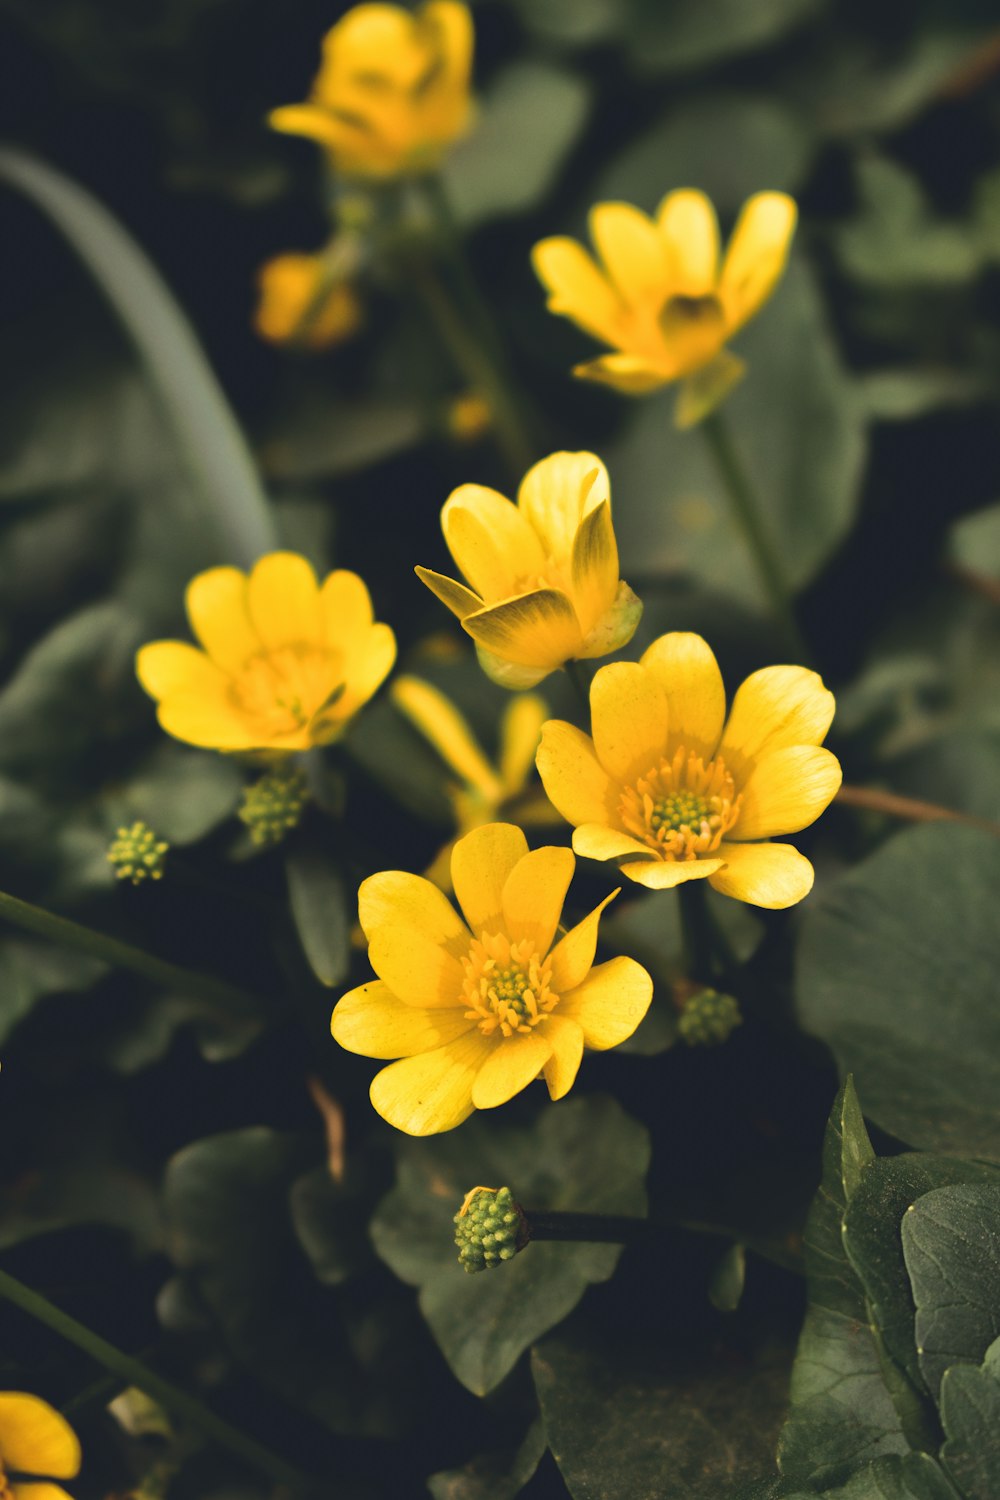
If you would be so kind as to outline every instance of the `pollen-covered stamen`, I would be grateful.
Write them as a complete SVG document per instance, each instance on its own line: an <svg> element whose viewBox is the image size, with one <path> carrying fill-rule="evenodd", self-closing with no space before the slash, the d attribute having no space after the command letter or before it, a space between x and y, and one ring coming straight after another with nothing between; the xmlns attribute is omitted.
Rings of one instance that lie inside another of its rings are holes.
<svg viewBox="0 0 1000 1500"><path fill-rule="evenodd" d="M720 758L708 762L680 747L670 760L665 759L630 786L623 788L619 808L625 830L646 843L666 860L692 860L712 853L738 818L740 800L732 778Z"/></svg>
<svg viewBox="0 0 1000 1500"><path fill-rule="evenodd" d="M483 932L478 939L473 939L467 956L463 961L465 976L463 994L470 1007L465 1013L467 1019L478 1021L480 1031L489 1037L499 1031L505 1037L528 1032L543 1021L558 1002L558 996L550 989L551 965L548 959L539 956L530 940L512 941L504 934Z"/></svg>

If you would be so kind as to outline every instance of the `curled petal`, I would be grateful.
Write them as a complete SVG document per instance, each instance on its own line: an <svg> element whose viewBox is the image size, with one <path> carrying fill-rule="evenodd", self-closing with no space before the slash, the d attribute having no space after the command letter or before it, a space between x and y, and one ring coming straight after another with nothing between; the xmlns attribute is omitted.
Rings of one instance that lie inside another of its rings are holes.
<svg viewBox="0 0 1000 1500"><path fill-rule="evenodd" d="M560 994L574 988L582 983L593 964L596 951L600 917L607 906L621 891L616 889L602 901L596 908L565 934L552 951L551 957L552 987Z"/></svg>
<svg viewBox="0 0 1000 1500"><path fill-rule="evenodd" d="M563 592L549 588L541 589L502 601L467 617L462 621L463 627L477 643L493 654L518 666L551 671L578 655L582 642L581 628L571 601Z"/></svg>
<svg viewBox="0 0 1000 1500"><path fill-rule="evenodd" d="M481 609L484 603L480 596L460 583L421 566L416 566L415 571L420 579L457 618L463 621L469 615Z"/></svg>
<svg viewBox="0 0 1000 1500"><path fill-rule="evenodd" d="M660 890L673 888L688 881L710 877L722 868L723 862L721 858L708 858L680 861L655 860L642 862L626 862L619 865L619 873L629 879L650 889Z"/></svg>
<svg viewBox="0 0 1000 1500"><path fill-rule="evenodd" d="M615 603L619 585L619 556L611 518L609 502L603 501L584 518L573 541L571 570L573 602L584 634L589 635Z"/></svg>
<svg viewBox="0 0 1000 1500"><path fill-rule="evenodd" d="M588 451L574 452L558 451L537 462L528 471L518 489L518 508L527 519L551 558L568 559L572 553L576 536L584 517L610 498L610 482L605 465L596 455Z"/></svg>

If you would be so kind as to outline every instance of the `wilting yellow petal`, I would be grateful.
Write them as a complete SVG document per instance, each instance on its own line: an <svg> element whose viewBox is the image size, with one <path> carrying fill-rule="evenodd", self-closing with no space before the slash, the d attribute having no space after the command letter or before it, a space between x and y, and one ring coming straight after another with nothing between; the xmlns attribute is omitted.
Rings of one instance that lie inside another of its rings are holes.
<svg viewBox="0 0 1000 1500"><path fill-rule="evenodd" d="M469 935L460 917L442 891L423 877L404 871L382 871L363 881L358 892L359 923L369 939L379 928L388 927L398 930L412 930L431 943L445 948L456 957L463 955L468 947Z"/></svg>
<svg viewBox="0 0 1000 1500"><path fill-rule="evenodd" d="M366 585L358 575L348 570L335 570L325 578L320 589L319 598L323 632L326 644L332 647L342 647L353 642L366 633L373 623L373 611L370 595Z"/></svg>
<svg viewBox="0 0 1000 1500"><path fill-rule="evenodd" d="M186 608L192 629L211 658L224 670L233 671L240 669L249 657L262 651L262 643L251 623L247 609L247 579L243 573L232 567L217 567L198 574L188 585L185 597Z"/></svg>
<svg viewBox="0 0 1000 1500"><path fill-rule="evenodd" d="M538 1027L527 1033L518 1033L497 1043L492 1053L484 1062L472 1085L472 1098L474 1106L479 1109L493 1108L503 1104L526 1087L540 1074L552 1051L545 1027Z"/></svg>
<svg viewBox="0 0 1000 1500"><path fill-rule="evenodd" d="M572 588L573 602L584 633L588 635L614 605L619 585L619 556L608 502L603 502L585 517L577 533L572 552Z"/></svg>
<svg viewBox="0 0 1000 1500"><path fill-rule="evenodd" d="M370 1088L371 1102L378 1113L392 1125L408 1134L421 1136L450 1130L463 1122L473 1112L472 1089L476 1075L493 1050L493 1043L475 1028L462 1037L435 1050L395 1062L377 1074Z"/></svg>
<svg viewBox="0 0 1000 1500"><path fill-rule="evenodd" d="M564 721L550 720L543 727L536 763L546 794L559 812L570 824L606 823L613 817L618 795L618 788L598 760L592 740L578 728Z"/></svg>
<svg viewBox="0 0 1000 1500"><path fill-rule="evenodd" d="M654 850L631 835L604 824L586 823L576 828L573 835L573 848L575 853L582 857L603 861L625 857L643 857L653 860L659 859Z"/></svg>
<svg viewBox="0 0 1000 1500"><path fill-rule="evenodd" d="M463 627L479 645L500 658L528 668L555 670L578 653L582 645L581 627L571 602L565 594L555 589L543 588L493 605L467 617L462 622Z"/></svg>
<svg viewBox="0 0 1000 1500"><path fill-rule="evenodd" d="M658 208L656 218L667 249L671 296L700 297L711 294L715 289L718 272L719 250L719 232L715 211L709 199L699 190L681 189L667 194Z"/></svg>
<svg viewBox="0 0 1000 1500"><path fill-rule="evenodd" d="M719 752L729 769L743 778L753 762L778 749L794 744L815 745L821 743L831 724L835 708L834 696L824 686L818 674L801 666L783 665L760 669L749 676L737 691L720 743Z"/></svg>
<svg viewBox="0 0 1000 1500"><path fill-rule="evenodd" d="M749 320L769 296L785 268L797 218L795 201L785 194L776 192L762 192L751 197L744 205L730 240L720 278L719 292L725 307L729 333L734 332Z"/></svg>
<svg viewBox="0 0 1000 1500"><path fill-rule="evenodd" d="M453 491L442 509L441 524L447 545L462 574L486 603L506 598L525 589L521 580L539 578L545 566L545 558L538 538L517 506L497 492L480 485L466 484Z"/></svg>
<svg viewBox="0 0 1000 1500"><path fill-rule="evenodd" d="M610 483L604 463L590 451L573 452L557 451L536 463L530 468L519 486L517 506L542 542L549 557L568 560L572 553L577 532L584 517L610 497Z"/></svg>
<svg viewBox="0 0 1000 1500"><path fill-rule="evenodd" d="M739 817L727 837L738 841L769 838L777 834L794 833L810 825L831 802L842 781L842 772L836 757L825 748L806 745L792 745L766 755L757 761L743 785Z"/></svg>
<svg viewBox="0 0 1000 1500"><path fill-rule="evenodd" d="M262 557L251 571L247 584L247 605L251 623L266 649L273 649L297 643L319 644L322 639L319 590L314 570L305 557L291 552L275 552Z"/></svg>
<svg viewBox="0 0 1000 1500"><path fill-rule="evenodd" d="M414 676L405 675L396 678L391 689L391 696L394 703L431 743L449 767L488 802L498 803L504 794L504 788L474 736L470 726L451 701L428 682Z"/></svg>
<svg viewBox="0 0 1000 1500"><path fill-rule="evenodd" d="M710 876L710 884L721 893L747 903L770 909L784 909L802 900L813 887L814 873L811 863L791 845L771 843L734 844L723 841L718 850L726 864Z"/></svg>
<svg viewBox="0 0 1000 1500"><path fill-rule="evenodd" d="M621 892L619 888L606 897L597 907L565 934L551 952L551 982L554 992L563 993L581 984L592 966L596 952L600 917L607 906Z"/></svg>
<svg viewBox="0 0 1000 1500"><path fill-rule="evenodd" d="M535 244L531 256L533 267L548 294L548 309L554 313L568 316L585 331L610 344L617 342L617 331L621 323L624 309L616 291L585 248L569 237L552 237Z"/></svg>
<svg viewBox="0 0 1000 1500"><path fill-rule="evenodd" d="M424 1009L404 1003L382 982L375 980L349 991L335 1006L331 1019L331 1029L334 1039L348 1051L379 1059L392 1059L419 1054L434 1049L454 1040L471 1029L474 1023L465 1018L464 1008L446 1009Z"/></svg>
<svg viewBox="0 0 1000 1500"><path fill-rule="evenodd" d="M653 985L649 973L631 958L621 956L595 967L580 986L562 997L559 1007L560 1016L577 1021L583 1030L585 1044L589 1049L604 1050L616 1046L631 1036L645 1015L652 997Z"/></svg>
<svg viewBox="0 0 1000 1500"><path fill-rule="evenodd" d="M671 632L659 637L642 655L639 664L656 678L666 695L669 727L668 755L681 746L700 756L707 762L715 753L723 728L726 702L722 675L710 646L701 636L690 632Z"/></svg>
<svg viewBox="0 0 1000 1500"><path fill-rule="evenodd" d="M501 715L499 769L505 797L509 798L520 793L524 787L532 769L548 707L544 700L537 695L525 693L512 698Z"/></svg>
<svg viewBox="0 0 1000 1500"><path fill-rule="evenodd" d="M160 699L185 692L214 691L227 685L228 679L203 651L185 642L166 640L154 642L139 649L136 658L136 671L141 685L153 698Z"/></svg>
<svg viewBox="0 0 1000 1500"><path fill-rule="evenodd" d="M528 854L527 840L520 829L509 823L491 823L475 829L457 842L453 851L451 872L455 893L471 929L477 936L484 930L493 933L500 931L503 925L503 904L502 895L506 881L517 863Z"/></svg>
<svg viewBox="0 0 1000 1500"><path fill-rule="evenodd" d="M502 905L505 930L513 941L525 939L531 942L539 956L545 955L552 944L575 867L575 859L571 849L547 846L526 854L507 876L502 893Z"/></svg>
<svg viewBox="0 0 1000 1500"><path fill-rule="evenodd" d="M723 860L713 857L683 861L670 861L658 860L622 863L619 867L619 873L629 879L650 889L669 889L692 880L710 877L722 867Z"/></svg>
<svg viewBox="0 0 1000 1500"><path fill-rule="evenodd" d="M624 394L633 395L647 394L675 377L675 370L664 361L654 362L646 358L624 353L610 353L574 366L572 372L576 377L611 386Z"/></svg>
<svg viewBox="0 0 1000 1500"><path fill-rule="evenodd" d="M590 696L594 746L598 759L611 778L620 783L631 783L658 764L665 751L669 726L667 698L658 680L637 663L619 662L600 668L591 683Z"/></svg>
<svg viewBox="0 0 1000 1500"><path fill-rule="evenodd" d="M232 752L261 748L261 736L231 702L225 680L221 677L221 684L208 685L196 691L177 693L160 702L156 716L162 728L175 738L200 747ZM300 743L282 748L308 748L308 738L304 730L294 737ZM270 738L266 746L271 748L274 743Z"/></svg>
<svg viewBox="0 0 1000 1500"><path fill-rule="evenodd" d="M584 1043L583 1030L577 1022L555 1012L546 1019L544 1030L546 1039L551 1047L551 1056L544 1066L543 1073L550 1097L554 1101L564 1097L574 1083L581 1063Z"/></svg>
<svg viewBox="0 0 1000 1500"><path fill-rule="evenodd" d="M0 1448L4 1469L30 1475L39 1474L68 1479L78 1474L81 1462L80 1446L74 1431L62 1416L43 1400L33 1395L17 1392L1 1392L0 1397Z"/></svg>
<svg viewBox="0 0 1000 1500"><path fill-rule="evenodd" d="M686 376L680 388L674 414L674 425L683 431L695 426L719 406L746 374L746 363L726 349L721 349L712 359Z"/></svg>
<svg viewBox="0 0 1000 1500"><path fill-rule="evenodd" d="M424 567L418 566L414 570L420 579L452 613L462 620L469 614L482 608L483 602L479 595L457 582Z"/></svg>
<svg viewBox="0 0 1000 1500"><path fill-rule="evenodd" d="M648 302L657 310L670 290L671 267L665 240L657 225L640 209L624 202L608 202L595 205L590 211L589 222L591 238L622 301L634 306Z"/></svg>

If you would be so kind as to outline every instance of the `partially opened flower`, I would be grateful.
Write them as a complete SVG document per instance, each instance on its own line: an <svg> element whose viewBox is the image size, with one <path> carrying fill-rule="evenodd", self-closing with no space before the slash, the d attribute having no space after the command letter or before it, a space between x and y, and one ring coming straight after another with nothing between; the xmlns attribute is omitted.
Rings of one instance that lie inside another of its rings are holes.
<svg viewBox="0 0 1000 1500"><path fill-rule="evenodd" d="M192 744L230 752L259 751L287 754L334 741L387 676L395 660L396 642L390 626L375 622L368 590L356 574L342 570L331 573L320 586L308 560L291 552L274 552L260 559L248 575L233 567L216 567L196 576L185 591L189 622L203 649L180 641L158 641L142 647L137 656L137 672L144 689L158 701L159 724L171 735Z"/></svg>
<svg viewBox="0 0 1000 1500"><path fill-rule="evenodd" d="M449 146L467 130L471 115L470 80L474 36L470 11L460 0L429 0L413 12L391 3L367 3L354 6L325 34L321 67L307 102L273 110L269 123L280 132L314 139L329 152L335 168L348 175L382 178L429 170L437 165Z"/></svg>
<svg viewBox="0 0 1000 1500"><path fill-rule="evenodd" d="M458 487L444 504L441 520L446 543L468 586L420 566L417 575L457 617L476 643L480 664L492 679L509 688L530 688L571 659L600 657L620 648L633 637L643 605L619 575L618 550L611 519L609 479L603 463L592 453L557 452L532 466L520 485L516 505L492 489L471 483Z"/></svg>
<svg viewBox="0 0 1000 1500"><path fill-rule="evenodd" d="M347 280L330 285L322 296L325 265L322 258L315 255L289 253L273 258L260 267L258 274L259 299L253 323L260 336L272 342L283 343L294 339L308 349L322 349L347 339L357 330L361 321L361 306L354 288Z"/></svg>
<svg viewBox="0 0 1000 1500"><path fill-rule="evenodd" d="M27 1393L7 1391L0 1393L0 1496L7 1500L72 1500L67 1491L51 1480L73 1479L78 1474L81 1463L80 1445L74 1431L60 1414L41 1398Z"/></svg>
<svg viewBox="0 0 1000 1500"><path fill-rule="evenodd" d="M604 1050L630 1037L648 1009L653 983L644 969L626 956L594 966L600 914L612 896L561 937L558 932L564 899L574 872L575 858L569 849L548 847L529 852L523 832L510 824L494 823L474 830L456 843L452 857L452 879L464 921L438 887L422 877L395 870L371 876L359 889L359 912L377 979L348 992L333 1009L333 1037L350 1052L397 1061L377 1074L370 1089L373 1106L387 1121L412 1136L452 1130L475 1110L501 1106L541 1074L553 1100L566 1095L576 1077L584 1048Z"/></svg>
<svg viewBox="0 0 1000 1500"><path fill-rule="evenodd" d="M590 211L590 232L601 263L570 237L551 237L536 244L532 254L533 266L549 295L548 306L612 348L613 352L574 367L574 375L612 385L623 393L642 394L674 380L683 381L676 412L678 426L691 426L711 411L743 376L746 366L724 346L766 302L784 269L798 213L793 199L780 192L762 192L750 198L742 209L724 258L720 258L719 230L713 205L702 192L683 188L666 195L653 219L626 202L600 203Z"/></svg>
<svg viewBox="0 0 1000 1500"><path fill-rule="evenodd" d="M580 856L616 862L623 876L658 890L703 877L721 893L762 907L785 908L801 900L813 886L813 866L793 846L769 840L809 826L831 802L842 780L839 762L821 745L834 715L834 699L817 674L799 666L774 666L752 673L737 691L727 719L722 677L711 649L700 636L673 632L657 639L637 663L613 663L597 672L590 690L593 739L566 722L546 723L536 763L549 798L574 827L573 848Z"/></svg>

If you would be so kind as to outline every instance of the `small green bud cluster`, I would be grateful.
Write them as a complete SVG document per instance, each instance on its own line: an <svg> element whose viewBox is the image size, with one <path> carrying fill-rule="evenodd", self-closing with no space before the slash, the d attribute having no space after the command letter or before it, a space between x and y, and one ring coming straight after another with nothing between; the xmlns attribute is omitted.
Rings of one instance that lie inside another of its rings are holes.
<svg viewBox="0 0 1000 1500"><path fill-rule="evenodd" d="M706 988L697 991L688 998L678 1020L678 1029L681 1036L688 1045L716 1045L726 1041L734 1029L743 1022L738 1002L733 996Z"/></svg>
<svg viewBox="0 0 1000 1500"><path fill-rule="evenodd" d="M238 809L238 816L248 828L253 842L262 846L280 843L298 824L309 795L306 779L302 772L289 764L267 772L256 782L244 789L242 806Z"/></svg>
<svg viewBox="0 0 1000 1500"><path fill-rule="evenodd" d="M456 1225L455 1242L459 1251L459 1260L466 1272L473 1274L511 1260L527 1242L523 1215L508 1186L497 1189L483 1188L474 1189L454 1219Z"/></svg>
<svg viewBox="0 0 1000 1500"><path fill-rule="evenodd" d="M149 826L141 820L137 820L129 827L120 827L114 840L110 843L106 857L113 867L116 878L120 880L128 879L135 887L147 879L158 880L162 878L164 861L170 845L164 840L160 840Z"/></svg>

